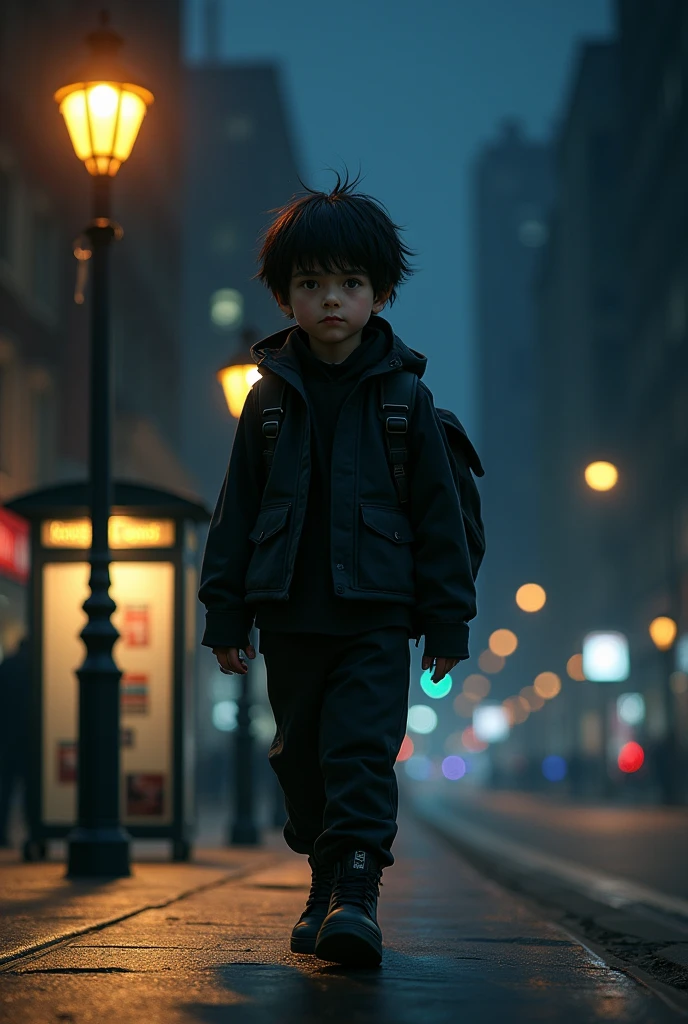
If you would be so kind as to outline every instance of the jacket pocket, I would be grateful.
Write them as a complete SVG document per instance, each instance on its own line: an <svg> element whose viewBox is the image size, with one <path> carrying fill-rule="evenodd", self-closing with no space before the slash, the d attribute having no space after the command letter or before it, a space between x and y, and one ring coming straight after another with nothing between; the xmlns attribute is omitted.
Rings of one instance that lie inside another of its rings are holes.
<svg viewBox="0 0 688 1024"><path fill-rule="evenodd" d="M360 505L362 523L359 530L358 561L358 588L389 594L397 594L401 596L409 596L414 594L413 532L407 516L400 510L368 505Z"/></svg>
<svg viewBox="0 0 688 1024"><path fill-rule="evenodd" d="M247 592L281 589L284 585L288 537L287 524L291 505L288 504L261 509L248 539L256 545L247 570L245 585Z"/></svg>

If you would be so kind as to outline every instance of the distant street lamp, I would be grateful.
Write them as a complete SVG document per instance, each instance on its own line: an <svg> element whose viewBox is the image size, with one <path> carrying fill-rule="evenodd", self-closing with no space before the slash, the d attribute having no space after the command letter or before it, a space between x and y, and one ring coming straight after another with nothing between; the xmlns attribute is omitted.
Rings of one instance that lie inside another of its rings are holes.
<svg viewBox="0 0 688 1024"><path fill-rule="evenodd" d="M230 828L230 840L233 844L256 845L259 841L259 833L255 818L254 772L254 745L250 727L250 670L239 679L241 687L238 700L237 727L234 733L234 819ZM246 329L242 334L242 349L216 375L222 386L229 411L234 419L238 419L241 414L246 398L252 386L261 376L255 364L250 359L250 344L255 336L253 331Z"/></svg>
<svg viewBox="0 0 688 1024"><path fill-rule="evenodd" d="M659 616L652 620L649 626L649 632L652 640L658 650L663 651L671 649L677 636L677 624L673 619L667 616Z"/></svg>
<svg viewBox="0 0 688 1024"><path fill-rule="evenodd" d="M674 654L673 649L677 634L677 622L669 616L658 616L649 624L649 634L662 659L662 692L666 722L666 736L663 749L658 749L655 756L664 802L670 805L675 805L681 802L682 794L682 784L678 743L674 718L674 696L671 683L674 666Z"/></svg>
<svg viewBox="0 0 688 1024"><path fill-rule="evenodd" d="M111 428L112 410L110 372L108 259L110 243L123 233L110 216L111 181L130 154L148 106L154 101L151 92L131 83L116 62L123 39L108 27L108 15L102 14L99 29L86 36L91 53L89 63L77 80L57 91L54 97L64 118L76 154L93 178L93 219L84 231L91 244L93 270L91 304L90 440L89 454L92 533L89 586L92 593L83 606L89 618L81 635L86 647L85 661L77 672L79 687L78 821L68 838L68 876L123 876L129 874L129 837L119 821L120 755L120 675L111 653L118 634L110 619L116 607L110 595L108 524L111 506Z"/></svg>
<svg viewBox="0 0 688 1024"><path fill-rule="evenodd" d="M602 492L610 490L617 484L619 475L617 467L612 463L604 461L596 461L587 466L584 474L586 483L591 489Z"/></svg>

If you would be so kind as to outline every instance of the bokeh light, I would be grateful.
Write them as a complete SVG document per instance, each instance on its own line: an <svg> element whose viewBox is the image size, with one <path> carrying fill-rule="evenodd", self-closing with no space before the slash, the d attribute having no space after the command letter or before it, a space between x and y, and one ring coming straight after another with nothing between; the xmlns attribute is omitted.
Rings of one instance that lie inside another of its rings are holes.
<svg viewBox="0 0 688 1024"><path fill-rule="evenodd" d="M543 759L541 768L543 776L550 782L557 782L561 781L566 777L567 771L567 764L565 759L558 755L549 755Z"/></svg>
<svg viewBox="0 0 688 1024"><path fill-rule="evenodd" d="M613 488L616 484L618 480L618 470L613 464L605 461L597 461L588 465L585 470L585 481L590 488L597 491L607 491Z"/></svg>
<svg viewBox="0 0 688 1024"><path fill-rule="evenodd" d="M644 751L640 744L634 741L631 741L623 745L618 755L618 767L622 772L630 774L639 770L643 764L645 758Z"/></svg>
<svg viewBox="0 0 688 1024"><path fill-rule="evenodd" d="M546 700L552 699L560 693L562 686L561 680L555 672L541 672L534 681L533 687L537 695Z"/></svg>
<svg viewBox="0 0 688 1024"><path fill-rule="evenodd" d="M443 776L450 780L457 780L462 778L466 773L466 763L460 756L450 755L445 758L442 762L441 768Z"/></svg>
<svg viewBox="0 0 688 1024"><path fill-rule="evenodd" d="M408 728L412 731L421 734L428 734L434 731L437 726L438 718L436 712L428 706L418 704L410 707L408 713Z"/></svg>
<svg viewBox="0 0 688 1024"><path fill-rule="evenodd" d="M530 714L530 706L527 700L520 696L513 696L508 698L503 702L503 706L508 714L511 726L524 723Z"/></svg>
<svg viewBox="0 0 688 1024"><path fill-rule="evenodd" d="M522 585L518 590L516 594L516 603L521 610L531 613L537 612L543 608L546 602L546 592L540 585L531 583Z"/></svg>
<svg viewBox="0 0 688 1024"><path fill-rule="evenodd" d="M462 731L462 743L465 749L466 750L471 753L479 753L487 749L488 745L487 743L481 740L476 735L473 726L470 726Z"/></svg>
<svg viewBox="0 0 688 1024"><path fill-rule="evenodd" d="M659 650L668 650L673 644L676 638L677 632L677 624L673 619L667 616L659 616L652 620L649 626L649 632L653 642Z"/></svg>
<svg viewBox="0 0 688 1024"><path fill-rule="evenodd" d="M232 700L221 700L213 705L211 715L213 726L220 731L229 732L237 728L237 721L238 705L236 701Z"/></svg>
<svg viewBox="0 0 688 1024"><path fill-rule="evenodd" d="M433 776L433 768L432 761L427 756L421 755L413 755L410 759L405 762L404 767L405 771L408 776L416 781L427 781Z"/></svg>
<svg viewBox="0 0 688 1024"><path fill-rule="evenodd" d="M517 636L511 630L505 629L500 629L493 632L489 639L489 649L493 654L503 658L510 656L517 649L518 643Z"/></svg>
<svg viewBox="0 0 688 1024"><path fill-rule="evenodd" d="M492 650L487 650L482 652L478 660L478 665L482 672L489 674L496 674L502 670L506 663L505 657L495 654Z"/></svg>
<svg viewBox="0 0 688 1024"><path fill-rule="evenodd" d="M397 757L397 761L402 762L407 761L414 753L415 746L411 737L407 733L403 740Z"/></svg>
<svg viewBox="0 0 688 1024"><path fill-rule="evenodd" d="M566 670L570 678L576 681L585 681L585 675L583 671L583 658L582 653L577 653L570 657L567 662Z"/></svg>
<svg viewBox="0 0 688 1024"><path fill-rule="evenodd" d="M538 694L533 686L526 686L520 692L520 696L525 699L531 712L540 710L544 706L545 700Z"/></svg>
<svg viewBox="0 0 688 1024"><path fill-rule="evenodd" d="M624 634L616 631L596 631L585 635L583 642L583 669L586 679L596 682L619 682L627 679L630 672L630 660L628 640Z"/></svg>
<svg viewBox="0 0 688 1024"><path fill-rule="evenodd" d="M425 670L420 677L420 685L425 694L434 699L439 699L444 697L451 691L452 685L452 678L450 674L446 674L439 682L435 683L432 680L432 670Z"/></svg>
<svg viewBox="0 0 688 1024"><path fill-rule="evenodd" d="M478 701L484 699L490 693L491 685L490 680L479 674L471 674L464 679L463 688L463 694L471 701Z"/></svg>
<svg viewBox="0 0 688 1024"><path fill-rule="evenodd" d="M506 711L502 705L498 704L483 705L476 708L473 715L473 728L476 738L488 743L501 742L508 738L510 730L510 722Z"/></svg>
<svg viewBox="0 0 688 1024"><path fill-rule="evenodd" d="M461 717L468 718L472 718L475 702L463 693L459 693L454 699L453 706L455 713Z"/></svg>
<svg viewBox="0 0 688 1024"><path fill-rule="evenodd" d="M644 721L646 713L645 700L641 693L634 692L622 694L617 698L617 713L620 720L629 725L633 726L641 724Z"/></svg>

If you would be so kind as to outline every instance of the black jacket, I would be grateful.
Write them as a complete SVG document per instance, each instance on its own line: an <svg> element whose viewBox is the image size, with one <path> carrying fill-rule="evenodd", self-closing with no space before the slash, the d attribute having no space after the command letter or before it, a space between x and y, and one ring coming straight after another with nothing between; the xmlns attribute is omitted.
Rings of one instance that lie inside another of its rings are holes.
<svg viewBox="0 0 688 1024"><path fill-rule="evenodd" d="M427 359L404 345L384 319L373 316L369 324L382 330L388 339L387 353L378 364L366 370L341 409L332 448L332 491L329 553L334 591L343 600L403 604L413 608L415 636L425 635L425 652L434 656L468 658L468 622L476 613L475 590L457 490L453 480L446 440L428 389L420 383L409 430L410 498L406 509L401 508L390 470L379 404L378 376L405 368L422 377ZM287 382L285 413L269 478L264 482L260 381L249 392L236 432L230 463L209 530L199 595L207 610L204 645L245 647L258 602L287 601L309 493L311 458L309 405L290 335L295 328L288 328L254 345L251 351L263 374L276 373Z"/></svg>

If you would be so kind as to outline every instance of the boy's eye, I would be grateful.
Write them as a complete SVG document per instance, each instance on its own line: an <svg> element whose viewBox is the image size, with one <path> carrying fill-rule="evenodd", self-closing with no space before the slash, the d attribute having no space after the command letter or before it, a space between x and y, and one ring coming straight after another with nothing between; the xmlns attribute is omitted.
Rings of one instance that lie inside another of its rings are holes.
<svg viewBox="0 0 688 1024"><path fill-rule="evenodd" d="M302 287L308 290L313 290L317 286L317 282L311 279L301 282L301 287Z"/></svg>
<svg viewBox="0 0 688 1024"><path fill-rule="evenodd" d="M359 280L354 278L350 278L345 282L347 286L359 287L362 286L362 282Z"/></svg>

